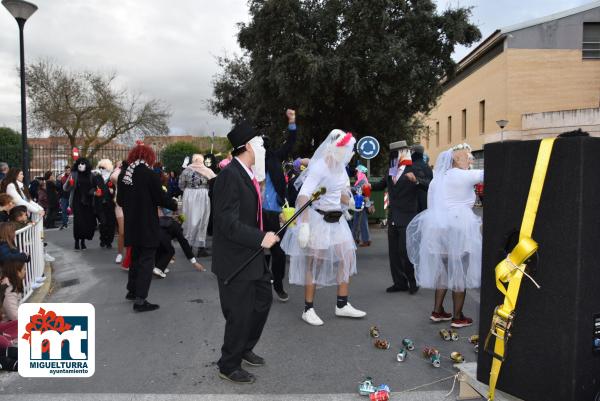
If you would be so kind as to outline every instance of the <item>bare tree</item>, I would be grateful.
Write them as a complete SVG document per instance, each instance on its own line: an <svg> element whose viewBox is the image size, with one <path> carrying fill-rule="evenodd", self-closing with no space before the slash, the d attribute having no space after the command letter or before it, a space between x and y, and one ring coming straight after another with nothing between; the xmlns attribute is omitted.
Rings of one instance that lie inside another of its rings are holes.
<svg viewBox="0 0 600 401"><path fill-rule="evenodd" d="M166 135L168 131L168 121L170 114L168 107L159 100L155 99L144 101L141 95L131 93L125 89L117 89L115 84L116 74L105 74L87 71L69 71L48 61L39 61L27 66L26 73L28 96L30 102L29 113L32 129L36 132L50 132L50 136L67 136L72 147L79 146L81 157L93 157L96 152L113 140L148 135Z"/></svg>

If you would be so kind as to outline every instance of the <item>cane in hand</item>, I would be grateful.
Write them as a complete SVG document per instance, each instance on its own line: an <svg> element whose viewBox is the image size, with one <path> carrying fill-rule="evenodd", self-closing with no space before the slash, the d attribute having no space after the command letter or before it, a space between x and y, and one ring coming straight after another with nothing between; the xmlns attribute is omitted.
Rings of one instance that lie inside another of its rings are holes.
<svg viewBox="0 0 600 401"><path fill-rule="evenodd" d="M326 193L326 187L321 187L313 193L308 202L307 202L288 219L285 223L276 233L278 237L284 230L299 217L302 212L321 196ZM224 284L227 285L242 271L264 250L260 248L255 251L253 255L248 259L235 271L224 281Z"/></svg>

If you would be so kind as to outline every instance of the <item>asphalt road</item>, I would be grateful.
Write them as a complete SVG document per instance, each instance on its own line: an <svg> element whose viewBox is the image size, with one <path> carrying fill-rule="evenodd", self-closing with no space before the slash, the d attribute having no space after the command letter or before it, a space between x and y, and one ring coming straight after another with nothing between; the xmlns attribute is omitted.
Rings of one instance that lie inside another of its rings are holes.
<svg viewBox="0 0 600 401"><path fill-rule="evenodd" d="M219 304L216 279L211 273L194 271L179 249L167 279L153 279L149 300L162 306L158 311L139 314L133 312L131 302L124 300L127 274L114 264L115 250L100 249L97 239L89 242L89 250L73 252L71 230L47 232L48 251L54 256L54 287L47 302L90 302L96 307L96 371L93 377L86 379L25 379L14 373L0 373L0 398L8 400L54 400L79 399L120 401L161 399L178 400L200 399L223 400L318 400L366 399L357 394L357 385L366 376L373 376L375 383L387 383L393 391L392 400L434 400L455 399L444 395L451 389L456 371L448 357L451 351L460 351L469 362L477 358L466 338L476 332L476 325L460 330L461 339L457 342L444 342L438 335L438 330L449 324L432 324L428 319L433 303L433 291L423 290L412 296L405 293L386 294L385 289L390 283L385 230L372 227L373 246L358 249L358 274L351 281L350 303L368 312L367 317L358 321L334 317L335 288L318 289L314 307L326 325L313 328L302 321L303 287L288 286L290 300L286 303L274 302L264 333L255 351L267 360L267 366L248 369L258 377L255 385L236 385L218 379L216 364L223 335L224 323ZM442 352L442 366L434 369L421 355L420 350L425 346L434 346ZM385 351L374 348L368 330L373 324L381 329L381 337L390 340L391 348ZM396 354L404 337L413 338L417 347L402 364L396 361ZM465 315L478 317L479 294L473 290L467 294ZM446 300L446 309L451 310L451 298ZM202 263L210 270L210 258Z"/></svg>

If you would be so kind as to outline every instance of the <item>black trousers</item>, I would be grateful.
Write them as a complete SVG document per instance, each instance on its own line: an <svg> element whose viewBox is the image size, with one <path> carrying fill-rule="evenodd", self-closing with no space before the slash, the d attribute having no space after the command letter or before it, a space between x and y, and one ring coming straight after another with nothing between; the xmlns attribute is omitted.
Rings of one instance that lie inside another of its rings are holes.
<svg viewBox="0 0 600 401"><path fill-rule="evenodd" d="M408 257L406 245L406 226L395 226L390 223L388 226L388 242L390 267L392 278L394 285L400 288L405 289L416 286L416 282L414 272L414 267Z"/></svg>
<svg viewBox="0 0 600 401"><path fill-rule="evenodd" d="M161 228L159 234L159 245L156 251L155 260L155 266L163 271L166 269L175 253L175 250L172 244L171 237L169 233L163 228Z"/></svg>
<svg viewBox="0 0 600 401"><path fill-rule="evenodd" d="M56 228L55 223L57 215L58 209L55 207L51 207L46 211L46 215L44 217L44 228Z"/></svg>
<svg viewBox="0 0 600 401"><path fill-rule="evenodd" d="M280 247L279 243L276 243L270 250L271 255L266 255L266 262L268 266L271 262L271 270L273 278L273 288L277 291L283 290L283 280L285 276L286 260L285 252ZM265 210L263 208L263 221L264 231L268 231L277 232L280 228L279 217L279 213ZM285 231L281 235L282 238L285 232Z"/></svg>
<svg viewBox="0 0 600 401"><path fill-rule="evenodd" d="M99 223L100 242L111 246L115 236L116 224L116 217L114 207L113 202L102 205L101 212L98 216Z"/></svg>
<svg viewBox="0 0 600 401"><path fill-rule="evenodd" d="M128 274L127 290L140 298L147 298L152 278L152 272L155 260L156 248L132 246L132 259Z"/></svg>
<svg viewBox="0 0 600 401"><path fill-rule="evenodd" d="M252 281L236 280L231 281L226 287L222 279L218 281L221 308L226 321L223 347L221 349L221 357L218 363L221 373L228 374L241 367L242 356L248 351L253 350L260 337L267 319L272 302L272 291L270 283L270 276L268 272L259 280Z"/></svg>

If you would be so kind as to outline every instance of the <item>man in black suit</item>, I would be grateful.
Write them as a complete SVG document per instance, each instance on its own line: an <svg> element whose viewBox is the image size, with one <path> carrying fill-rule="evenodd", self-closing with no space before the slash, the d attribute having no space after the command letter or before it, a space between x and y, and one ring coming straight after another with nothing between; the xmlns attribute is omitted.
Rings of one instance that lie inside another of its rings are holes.
<svg viewBox="0 0 600 401"><path fill-rule="evenodd" d="M154 311L160 306L146 301L151 283L156 251L159 245L160 228L157 208L161 207L176 211L177 204L162 188L159 175L152 171L152 167L156 158L154 151L149 146L139 143L128 154L128 165L119 176L118 183L117 203L123 208L125 227L124 245L132 248L132 261L129 270L126 299L135 301L133 308L136 312Z"/></svg>
<svg viewBox="0 0 600 401"><path fill-rule="evenodd" d="M227 136L234 149L232 153L234 159L216 178L213 191L213 244L212 271L217 276L222 311L226 321L224 343L221 349L221 357L218 363L220 377L238 383L254 383L255 377L240 366L242 361L253 366L264 366L265 360L252 351L259 339L267 319L272 301L271 277L262 252L234 279L227 285L223 284L225 280L259 248L270 248L280 240L273 232L263 232L262 205L259 186L255 175L264 177L264 158L265 152L262 138L258 136L247 122L241 122Z"/></svg>
<svg viewBox="0 0 600 401"><path fill-rule="evenodd" d="M387 188L389 201L388 212L388 243L390 268L393 281L393 285L385 290L388 292L409 291L410 295L416 293L418 289L415 278L414 267L408 257L406 246L406 229L411 220L418 214L418 195L419 187L423 185L415 175L409 149L405 141L390 143L390 170L387 178L378 183L372 184L372 190L383 190Z"/></svg>

